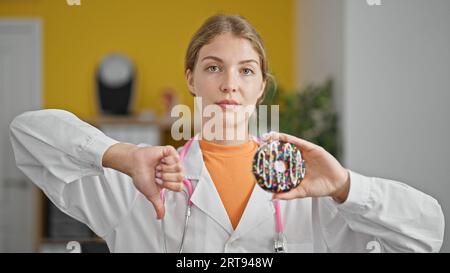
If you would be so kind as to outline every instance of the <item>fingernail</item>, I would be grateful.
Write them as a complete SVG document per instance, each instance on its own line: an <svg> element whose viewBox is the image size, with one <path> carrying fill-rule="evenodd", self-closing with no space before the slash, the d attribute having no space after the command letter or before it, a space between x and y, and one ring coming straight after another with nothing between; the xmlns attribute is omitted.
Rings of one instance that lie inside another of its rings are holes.
<svg viewBox="0 0 450 273"><path fill-rule="evenodd" d="M156 172L156 177L161 178L161 173L160 172Z"/></svg>
<svg viewBox="0 0 450 273"><path fill-rule="evenodd" d="M155 182L161 185L163 184L163 181L161 179L157 178L156 177Z"/></svg>
<svg viewBox="0 0 450 273"><path fill-rule="evenodd" d="M159 164L156 168L156 170L160 171L161 169L162 171L162 168Z"/></svg>

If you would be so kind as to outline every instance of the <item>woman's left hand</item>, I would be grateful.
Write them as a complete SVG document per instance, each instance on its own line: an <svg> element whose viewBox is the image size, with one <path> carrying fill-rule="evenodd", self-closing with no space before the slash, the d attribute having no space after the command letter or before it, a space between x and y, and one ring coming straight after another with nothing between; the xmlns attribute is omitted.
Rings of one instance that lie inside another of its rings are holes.
<svg viewBox="0 0 450 273"><path fill-rule="evenodd" d="M322 147L307 141L287 134L273 132L264 136L263 139L279 140L291 143L297 146L300 150L306 166L306 171L305 176L300 185L288 192L274 194L274 199L283 199L287 200L297 198L331 196L337 203L342 203L347 199L350 188L350 176L348 171L329 153Z"/></svg>

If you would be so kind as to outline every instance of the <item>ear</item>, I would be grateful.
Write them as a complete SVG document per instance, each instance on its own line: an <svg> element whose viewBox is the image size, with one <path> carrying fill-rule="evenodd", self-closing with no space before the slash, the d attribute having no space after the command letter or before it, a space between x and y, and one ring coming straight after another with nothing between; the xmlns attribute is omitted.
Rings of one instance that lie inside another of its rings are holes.
<svg viewBox="0 0 450 273"><path fill-rule="evenodd" d="M190 92L193 96L196 96L193 82L194 84L193 74L191 70L189 69L187 69L185 75L188 88Z"/></svg>

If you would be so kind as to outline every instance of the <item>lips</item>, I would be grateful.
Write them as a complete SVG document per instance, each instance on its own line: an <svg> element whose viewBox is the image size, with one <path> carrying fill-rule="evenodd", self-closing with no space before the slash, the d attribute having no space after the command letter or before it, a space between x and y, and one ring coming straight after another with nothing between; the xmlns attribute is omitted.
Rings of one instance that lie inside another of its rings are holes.
<svg viewBox="0 0 450 273"><path fill-rule="evenodd" d="M221 100L221 101L214 103L219 106L223 109L225 110L230 109L234 109L236 108L241 104L234 100Z"/></svg>

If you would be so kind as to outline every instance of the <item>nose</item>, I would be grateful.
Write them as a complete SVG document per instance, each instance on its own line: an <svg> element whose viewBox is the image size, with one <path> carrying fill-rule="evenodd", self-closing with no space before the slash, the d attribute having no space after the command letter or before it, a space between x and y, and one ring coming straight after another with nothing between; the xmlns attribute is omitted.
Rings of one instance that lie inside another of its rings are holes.
<svg viewBox="0 0 450 273"><path fill-rule="evenodd" d="M227 73L224 73L224 77L222 83L220 87L220 90L225 93L232 92L236 92L238 88L238 85L237 80L231 71Z"/></svg>

